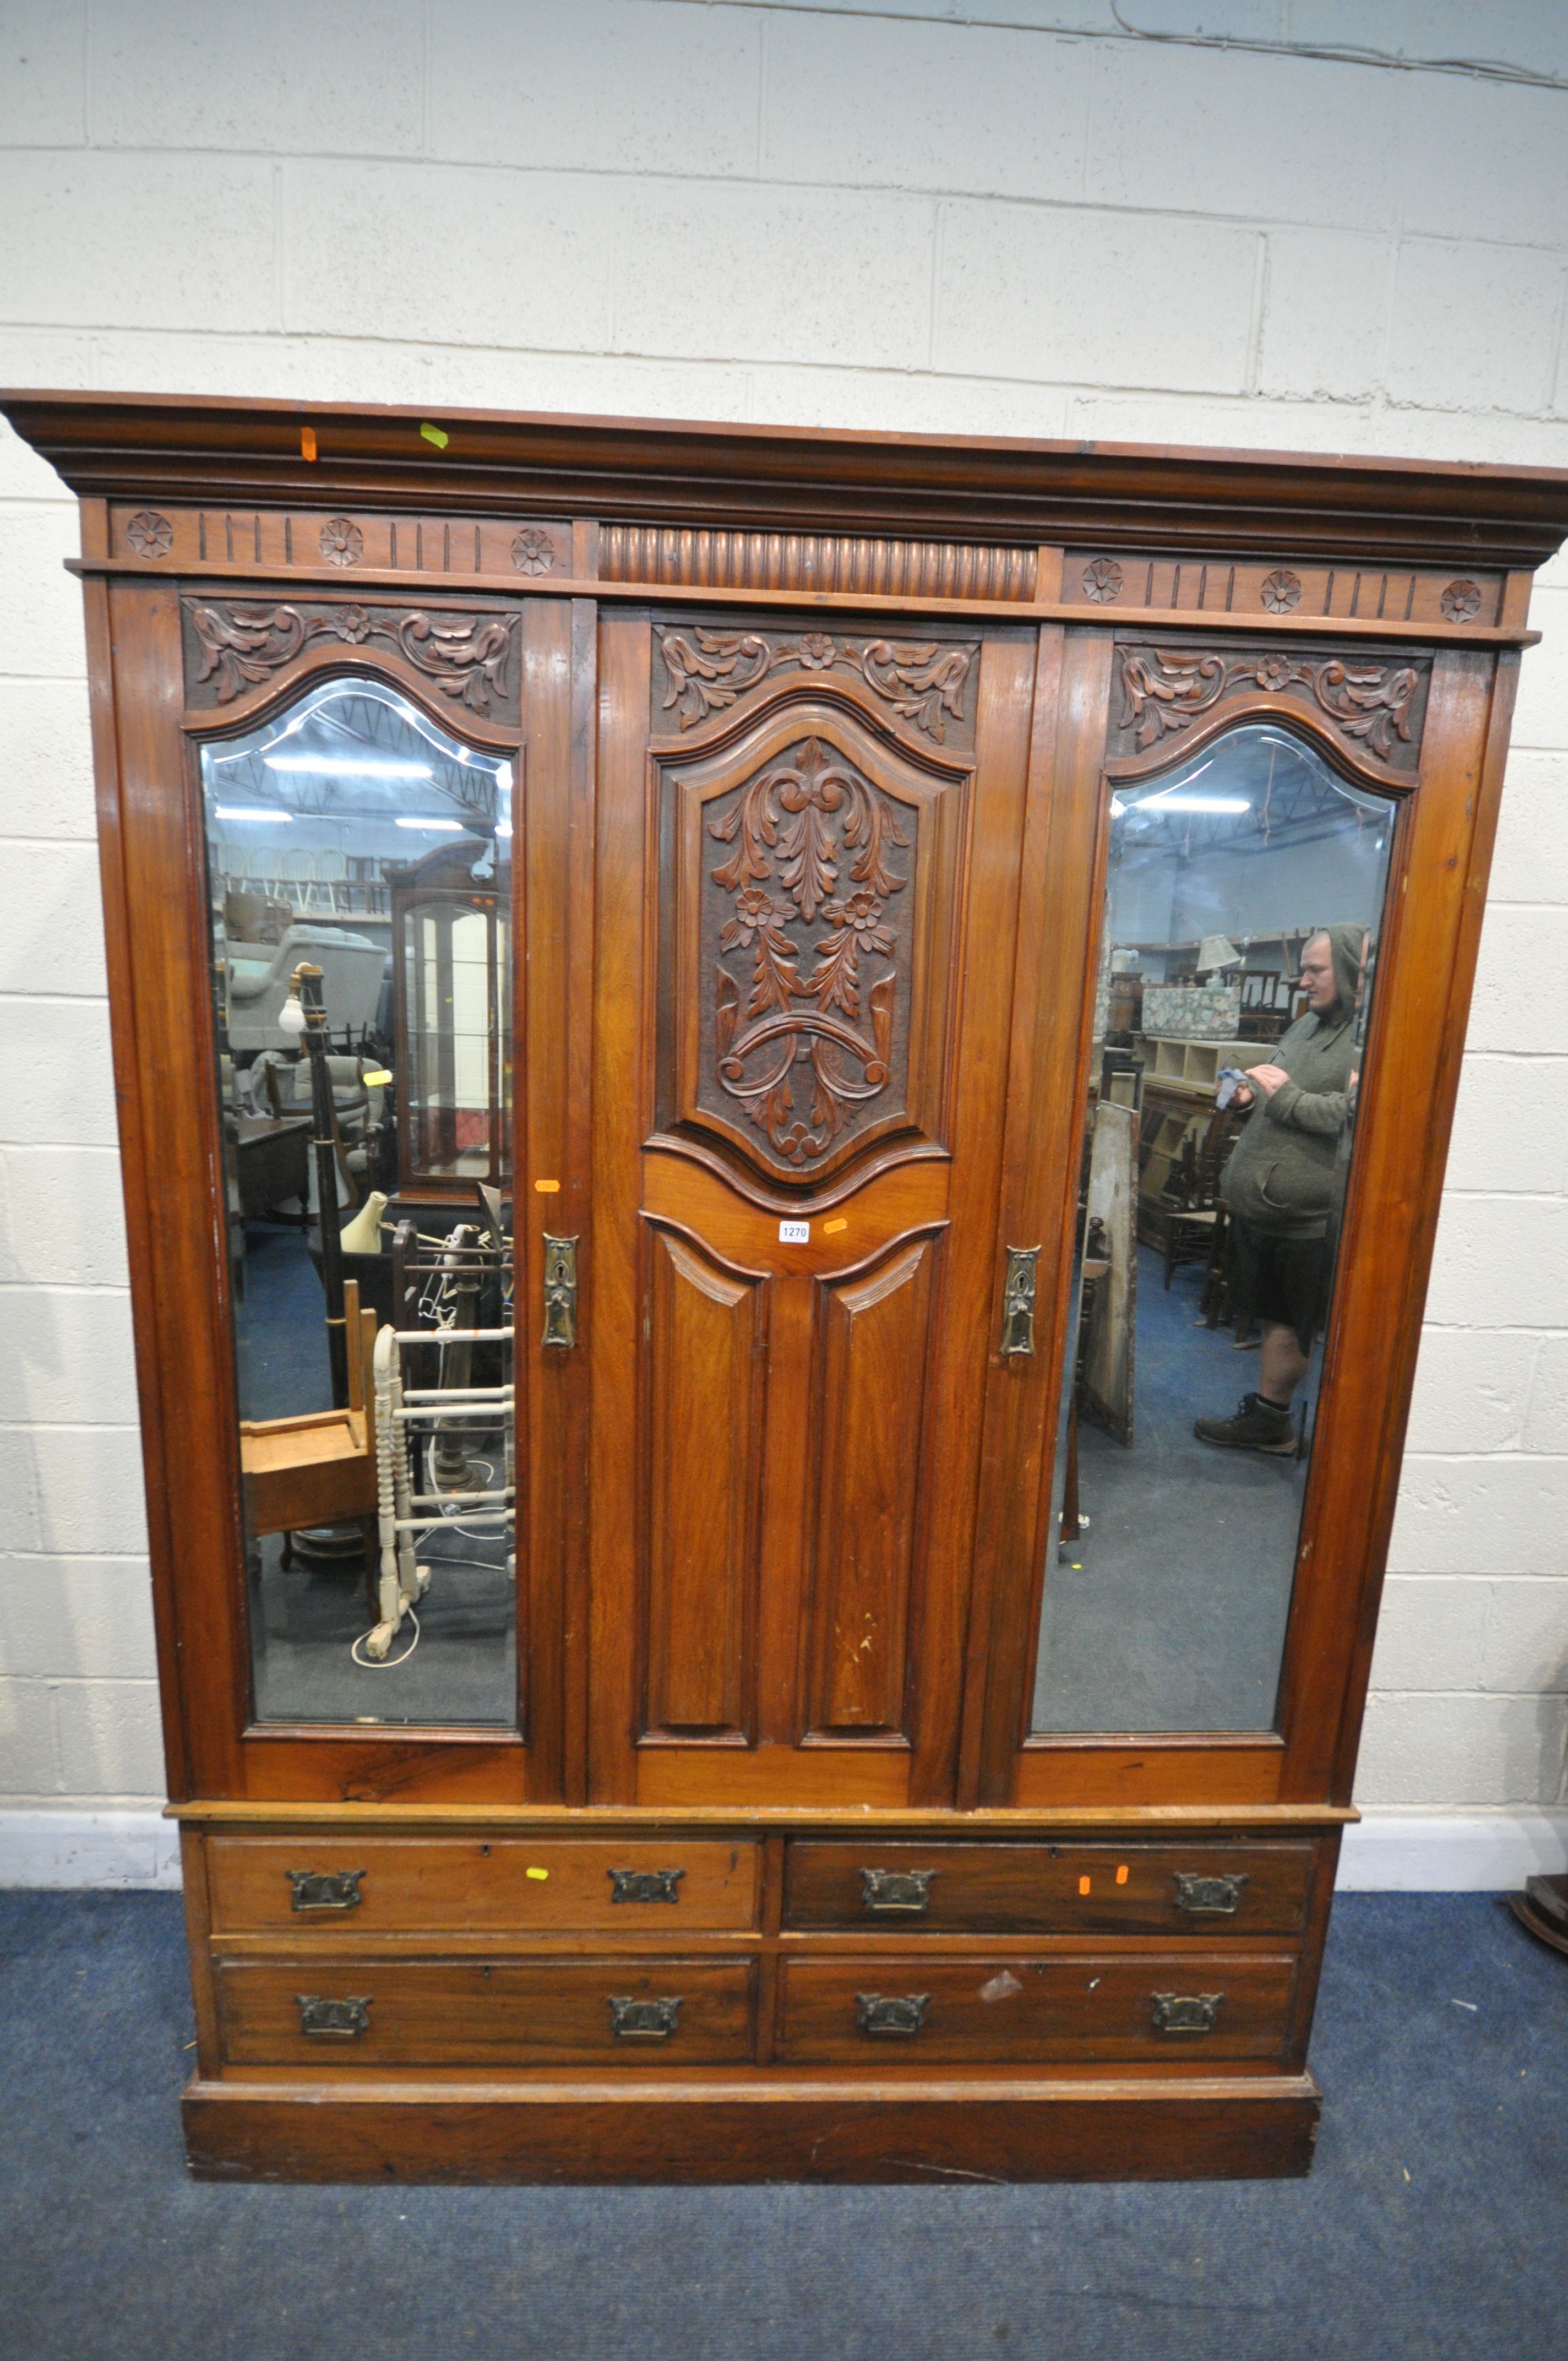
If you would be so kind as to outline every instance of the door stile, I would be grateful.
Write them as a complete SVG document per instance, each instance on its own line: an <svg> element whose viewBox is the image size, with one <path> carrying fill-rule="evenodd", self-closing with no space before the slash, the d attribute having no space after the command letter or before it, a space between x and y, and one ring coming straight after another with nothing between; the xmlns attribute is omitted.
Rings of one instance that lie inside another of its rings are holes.
<svg viewBox="0 0 1568 2361"><path fill-rule="evenodd" d="M517 1242L515 1367L526 1377L526 1520L519 1518L520 1567L527 1562L526 1612L520 1612L519 1667L534 1770L530 1791L573 1803L587 1799L587 1593L589 1373L583 1344L565 1349L543 1345L545 1235L577 1237L579 1341L587 1331L591 1301L591 1005L594 934L593 826L596 612L593 602L528 599L523 607L523 746L518 803L521 844L514 848L520 956L515 958L514 1230Z"/></svg>
<svg viewBox="0 0 1568 2361"><path fill-rule="evenodd" d="M916 1690L910 1802L927 1806L952 1801L957 1771L964 1653L979 1510L985 1392L982 1374L1000 1326L1002 1294L993 1257L994 1212L1002 1181L1014 962L1021 928L1020 868L1028 809L1029 761L1037 667L1036 633L987 633L981 648L970 857L963 892L966 962L953 1049L955 1113L948 1235L939 1278L941 1348L936 1372L931 1431L943 1438L921 1471L929 1596L915 1603L913 1671Z"/></svg>
<svg viewBox="0 0 1568 2361"><path fill-rule="evenodd" d="M998 1301L1009 1247L1041 1246L1033 1355L1002 1356L994 1337L987 1389L959 1803L1011 1804L1031 1686L1045 1565L1061 1366L1070 1310L1079 1174L1079 1115L1092 1020L1092 996L1082 988L1094 953L1106 851L1101 777L1112 686L1112 633L1047 629L1036 698L1013 1035L1006 1082L1007 1121L999 1221L992 1246Z"/></svg>
<svg viewBox="0 0 1568 2361"><path fill-rule="evenodd" d="M645 616L606 614L599 633L596 838L596 956L592 972L594 1246L592 1315L586 1331L593 1418L589 1648L597 1711L587 1737L587 1796L593 1803L636 1799L636 1689L641 1620L640 1390L643 1318L640 1243L641 1142L649 1127L652 1087L643 1012L652 983L646 917L652 817L646 738L651 681L650 631Z"/></svg>

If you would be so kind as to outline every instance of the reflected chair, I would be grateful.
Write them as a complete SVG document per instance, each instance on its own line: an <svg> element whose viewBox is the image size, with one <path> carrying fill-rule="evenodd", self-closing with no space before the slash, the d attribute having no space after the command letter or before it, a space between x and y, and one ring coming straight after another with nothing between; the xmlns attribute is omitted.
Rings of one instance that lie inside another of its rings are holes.
<svg viewBox="0 0 1568 2361"><path fill-rule="evenodd" d="M360 1309L357 1285L350 1279L345 1285L349 1400L346 1407L259 1422L240 1421L241 1467L247 1532L253 1538L278 1532L285 1535L282 1565L290 1567L295 1532L357 1523L365 1532L367 1571L374 1579L377 1503L375 1402L372 1369L377 1323L375 1312Z"/></svg>

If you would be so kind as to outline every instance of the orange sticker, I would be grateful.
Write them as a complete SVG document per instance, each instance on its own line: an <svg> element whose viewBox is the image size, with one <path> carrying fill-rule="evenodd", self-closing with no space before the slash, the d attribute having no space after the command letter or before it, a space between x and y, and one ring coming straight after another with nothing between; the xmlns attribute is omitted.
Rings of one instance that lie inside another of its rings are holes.
<svg viewBox="0 0 1568 2361"><path fill-rule="evenodd" d="M1127 1883L1129 1872L1127 1865L1124 1864L1118 1866L1115 1875L1115 1881L1118 1885L1124 1885Z"/></svg>
<svg viewBox="0 0 1568 2361"><path fill-rule="evenodd" d="M560 1180L554 1179L539 1179L534 1181L534 1188L537 1193L559 1193L561 1187Z"/></svg>
<svg viewBox="0 0 1568 2361"><path fill-rule="evenodd" d="M301 446L302 458L308 462L315 462L317 458L317 440L315 431L308 425L301 428Z"/></svg>
<svg viewBox="0 0 1568 2361"><path fill-rule="evenodd" d="M849 1224L846 1218L841 1217L824 1223L823 1227L824 1235L832 1235L846 1230Z"/></svg>
<svg viewBox="0 0 1568 2361"><path fill-rule="evenodd" d="M1080 1895L1088 1895L1091 1892L1091 1880L1088 1875L1081 1875L1079 1880L1079 1891Z"/></svg>

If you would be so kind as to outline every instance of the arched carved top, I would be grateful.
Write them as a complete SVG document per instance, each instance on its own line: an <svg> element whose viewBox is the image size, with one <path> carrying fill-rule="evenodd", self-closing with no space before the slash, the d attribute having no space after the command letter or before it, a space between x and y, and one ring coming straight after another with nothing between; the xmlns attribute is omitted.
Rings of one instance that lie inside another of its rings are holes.
<svg viewBox="0 0 1568 2361"><path fill-rule="evenodd" d="M277 682L308 657L363 650L391 651L420 680L479 720L518 720L520 714L519 616L514 612L435 609L406 603L328 600L277 602L262 598L188 598L181 601L187 703L190 709L226 708L257 688Z"/></svg>
<svg viewBox="0 0 1568 2361"><path fill-rule="evenodd" d="M1126 642L1117 648L1117 680L1107 741L1107 760L1120 772L1156 767L1179 745L1194 744L1242 718L1298 719L1328 742L1348 768L1380 784L1411 785L1418 764L1431 671L1431 657L1280 646L1160 647Z"/></svg>
<svg viewBox="0 0 1568 2361"><path fill-rule="evenodd" d="M725 629L700 623L654 624L652 719L655 731L673 735L697 728L744 702L751 693L784 679L811 681L855 680L872 691L886 718L930 745L972 747L978 642L885 636L871 631L773 631Z"/></svg>

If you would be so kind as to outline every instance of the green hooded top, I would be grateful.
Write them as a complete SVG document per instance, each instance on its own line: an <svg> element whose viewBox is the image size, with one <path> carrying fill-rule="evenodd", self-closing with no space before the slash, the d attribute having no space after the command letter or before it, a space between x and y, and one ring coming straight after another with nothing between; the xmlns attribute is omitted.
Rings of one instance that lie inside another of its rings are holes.
<svg viewBox="0 0 1568 2361"><path fill-rule="evenodd" d="M1337 923L1317 929L1330 939L1338 994L1333 1005L1322 1016L1309 1013L1291 1026L1277 1046L1252 1062L1280 1066L1289 1077L1269 1098L1258 1097L1222 1177L1221 1193L1232 1214L1266 1235L1299 1239L1324 1237L1335 1204L1337 1152L1349 1118L1349 1079L1355 1063L1354 1035L1357 992L1367 928L1360 924Z"/></svg>

